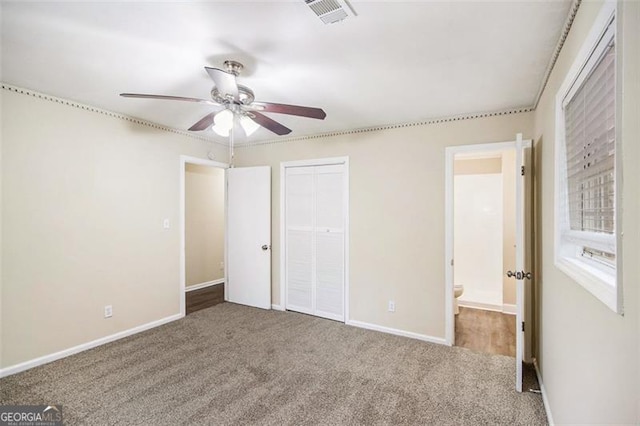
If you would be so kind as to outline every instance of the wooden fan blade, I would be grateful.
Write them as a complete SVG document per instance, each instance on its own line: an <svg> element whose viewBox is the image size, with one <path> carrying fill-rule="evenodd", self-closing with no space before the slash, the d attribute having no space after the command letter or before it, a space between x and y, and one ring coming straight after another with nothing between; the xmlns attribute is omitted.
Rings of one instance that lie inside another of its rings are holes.
<svg viewBox="0 0 640 426"><path fill-rule="evenodd" d="M133 98L152 99L165 100L184 101L198 103L202 103L206 104L219 106L219 104L210 100L201 99L197 98L183 97L164 95L147 94L125 93L121 93L120 96Z"/></svg>
<svg viewBox="0 0 640 426"><path fill-rule="evenodd" d="M290 129L270 118L256 111L253 111L249 114L248 114L251 119L258 124L267 129L278 135L285 135L291 133L291 129Z"/></svg>
<svg viewBox="0 0 640 426"><path fill-rule="evenodd" d="M238 100L239 93L235 75L220 69L215 68L205 67L205 69L213 81L220 94L223 96L231 96L234 100Z"/></svg>
<svg viewBox="0 0 640 426"><path fill-rule="evenodd" d="M318 108L284 104L265 102L253 102L250 106L250 108L256 108L261 111L293 115L323 120L326 116L326 114L322 109Z"/></svg>
<svg viewBox="0 0 640 426"><path fill-rule="evenodd" d="M216 112L211 112L213 113L208 114L201 119L188 129L190 131L201 131L206 129L210 127L213 123Z"/></svg>

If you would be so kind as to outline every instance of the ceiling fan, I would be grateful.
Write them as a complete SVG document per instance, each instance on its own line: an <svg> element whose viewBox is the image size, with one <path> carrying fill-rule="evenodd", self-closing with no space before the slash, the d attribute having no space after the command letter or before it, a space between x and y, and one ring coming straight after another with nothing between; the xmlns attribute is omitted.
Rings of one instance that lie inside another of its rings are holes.
<svg viewBox="0 0 640 426"><path fill-rule="evenodd" d="M183 101L208 104L217 107L216 110L206 115L188 129L190 131L202 131L211 127L215 132L222 136L230 136L232 146L234 134L241 132L248 136L261 126L278 135L287 135L292 130L262 113L262 112L284 114L324 120L326 114L322 109L302 106L255 101L254 92L249 88L236 82L236 78L244 67L241 63L228 59L224 64L225 70L208 67L204 67L214 83L211 93L212 100L186 97L147 94L125 93L119 95L124 97Z"/></svg>

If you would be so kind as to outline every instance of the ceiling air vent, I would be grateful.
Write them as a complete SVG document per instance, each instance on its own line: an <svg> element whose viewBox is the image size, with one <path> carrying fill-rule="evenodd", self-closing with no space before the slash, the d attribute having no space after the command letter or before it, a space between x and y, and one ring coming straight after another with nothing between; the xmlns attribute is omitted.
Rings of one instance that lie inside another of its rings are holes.
<svg viewBox="0 0 640 426"><path fill-rule="evenodd" d="M349 16L357 16L353 7L349 4L347 0L305 0L306 3L317 16L326 24L335 23L343 20Z"/></svg>

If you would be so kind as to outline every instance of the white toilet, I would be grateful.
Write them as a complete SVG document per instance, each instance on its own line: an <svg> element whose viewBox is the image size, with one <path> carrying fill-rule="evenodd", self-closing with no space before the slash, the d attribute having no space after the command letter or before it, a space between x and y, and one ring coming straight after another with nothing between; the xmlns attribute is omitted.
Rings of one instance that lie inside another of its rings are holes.
<svg viewBox="0 0 640 426"><path fill-rule="evenodd" d="M457 315L459 314L458 299L463 293L464 291L463 285L459 284L460 285L454 285L454 314Z"/></svg>

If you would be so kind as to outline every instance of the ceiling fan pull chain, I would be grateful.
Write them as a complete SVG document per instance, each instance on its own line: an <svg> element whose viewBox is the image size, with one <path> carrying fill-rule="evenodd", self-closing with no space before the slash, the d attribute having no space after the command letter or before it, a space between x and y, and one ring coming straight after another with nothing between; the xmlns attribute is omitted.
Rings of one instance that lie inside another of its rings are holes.
<svg viewBox="0 0 640 426"><path fill-rule="evenodd" d="M229 149L230 153L230 165L229 163L230 168L233 168L234 158L234 147L235 129L235 125L232 125L229 132L229 141L230 145ZM234 114L233 121L237 120L236 114Z"/></svg>

